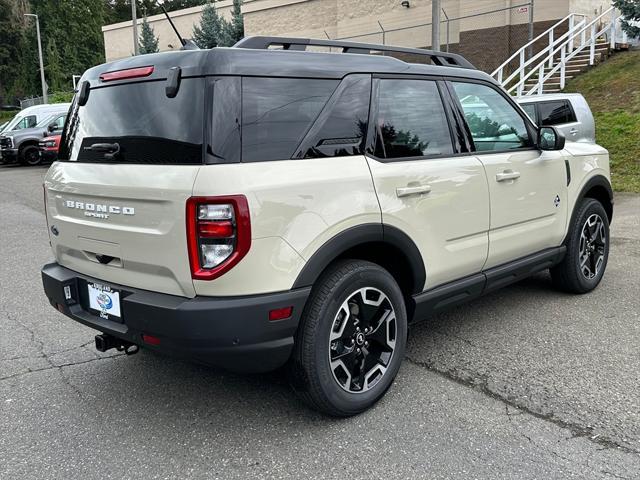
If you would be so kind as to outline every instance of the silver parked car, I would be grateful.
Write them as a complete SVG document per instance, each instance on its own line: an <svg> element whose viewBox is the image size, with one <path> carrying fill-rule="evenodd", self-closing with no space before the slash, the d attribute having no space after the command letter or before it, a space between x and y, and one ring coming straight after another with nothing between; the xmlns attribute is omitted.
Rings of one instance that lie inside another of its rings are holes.
<svg viewBox="0 0 640 480"><path fill-rule="evenodd" d="M540 126L554 126L561 130L567 140L577 142L595 143L595 127L593 115L584 97L578 93L556 93L552 94L542 94L516 98L518 102L533 121Z"/></svg>

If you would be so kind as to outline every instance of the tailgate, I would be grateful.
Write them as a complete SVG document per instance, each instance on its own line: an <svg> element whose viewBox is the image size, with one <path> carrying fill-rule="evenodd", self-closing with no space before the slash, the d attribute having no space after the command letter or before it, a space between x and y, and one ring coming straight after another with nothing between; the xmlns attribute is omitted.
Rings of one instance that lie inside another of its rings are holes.
<svg viewBox="0 0 640 480"><path fill-rule="evenodd" d="M127 164L111 165L88 163L58 162L51 167L45 179L46 205L51 244L57 262L71 270L109 282L157 292L190 297L195 296L188 258L185 215L186 200L191 196L194 182L200 165L149 165Z"/></svg>

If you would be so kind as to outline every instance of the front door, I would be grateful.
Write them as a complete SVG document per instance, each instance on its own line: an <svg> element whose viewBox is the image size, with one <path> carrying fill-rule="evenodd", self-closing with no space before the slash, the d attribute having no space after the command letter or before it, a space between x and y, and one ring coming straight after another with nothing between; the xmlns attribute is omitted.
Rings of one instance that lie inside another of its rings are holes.
<svg viewBox="0 0 640 480"><path fill-rule="evenodd" d="M473 155L456 155L457 151L437 82L433 80L383 78L375 80L370 127L375 131L372 150L368 152L368 160L381 208L383 224L397 227L408 234L417 245L425 263L427 289L480 271L487 258L489 218L489 196L483 164Z"/></svg>
<svg viewBox="0 0 640 480"><path fill-rule="evenodd" d="M491 217L489 237L489 253L485 269L561 244L564 234L567 216L567 179L563 151L540 151L535 147L534 130L520 110L515 107L497 87L485 84L453 81L450 88L459 101L465 117L478 159L482 162L486 171L491 202Z"/></svg>

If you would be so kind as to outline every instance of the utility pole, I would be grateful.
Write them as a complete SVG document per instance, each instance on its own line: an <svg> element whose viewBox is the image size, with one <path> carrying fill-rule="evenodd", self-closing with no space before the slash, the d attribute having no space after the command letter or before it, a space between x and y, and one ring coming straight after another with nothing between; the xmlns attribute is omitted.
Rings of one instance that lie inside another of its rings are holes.
<svg viewBox="0 0 640 480"><path fill-rule="evenodd" d="M136 2L136 0L131 0L132 21L133 31L134 53L135 56L139 55L139 42L137 26Z"/></svg>
<svg viewBox="0 0 640 480"><path fill-rule="evenodd" d="M432 33L431 50L436 51L440 51L440 4L440 0L432 0Z"/></svg>
<svg viewBox="0 0 640 480"><path fill-rule="evenodd" d="M40 30L39 25L39 20L37 14L24 14L24 16L35 17L36 21L37 37L40 71L41 80L43 103L48 104L47 89L44 72L42 51Z"/></svg>

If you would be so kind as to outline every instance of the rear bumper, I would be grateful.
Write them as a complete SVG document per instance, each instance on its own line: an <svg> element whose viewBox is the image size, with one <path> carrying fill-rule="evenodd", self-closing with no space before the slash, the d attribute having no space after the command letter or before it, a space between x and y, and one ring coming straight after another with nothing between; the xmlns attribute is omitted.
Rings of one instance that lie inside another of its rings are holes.
<svg viewBox="0 0 640 480"><path fill-rule="evenodd" d="M108 286L121 291L122 322L102 318L88 308L87 282L106 283L80 274L52 262L42 268L43 287L50 303L65 315L87 326L146 348L239 372L262 372L275 369L286 363L292 351L295 334L310 288L299 289L286 292L242 297L196 297L192 299L140 290L113 284ZM293 306L292 316L286 320L268 321L269 310ZM142 334L152 335L160 339L159 345L148 345L142 341ZM65 300L64 286L70 286L72 300Z"/></svg>

